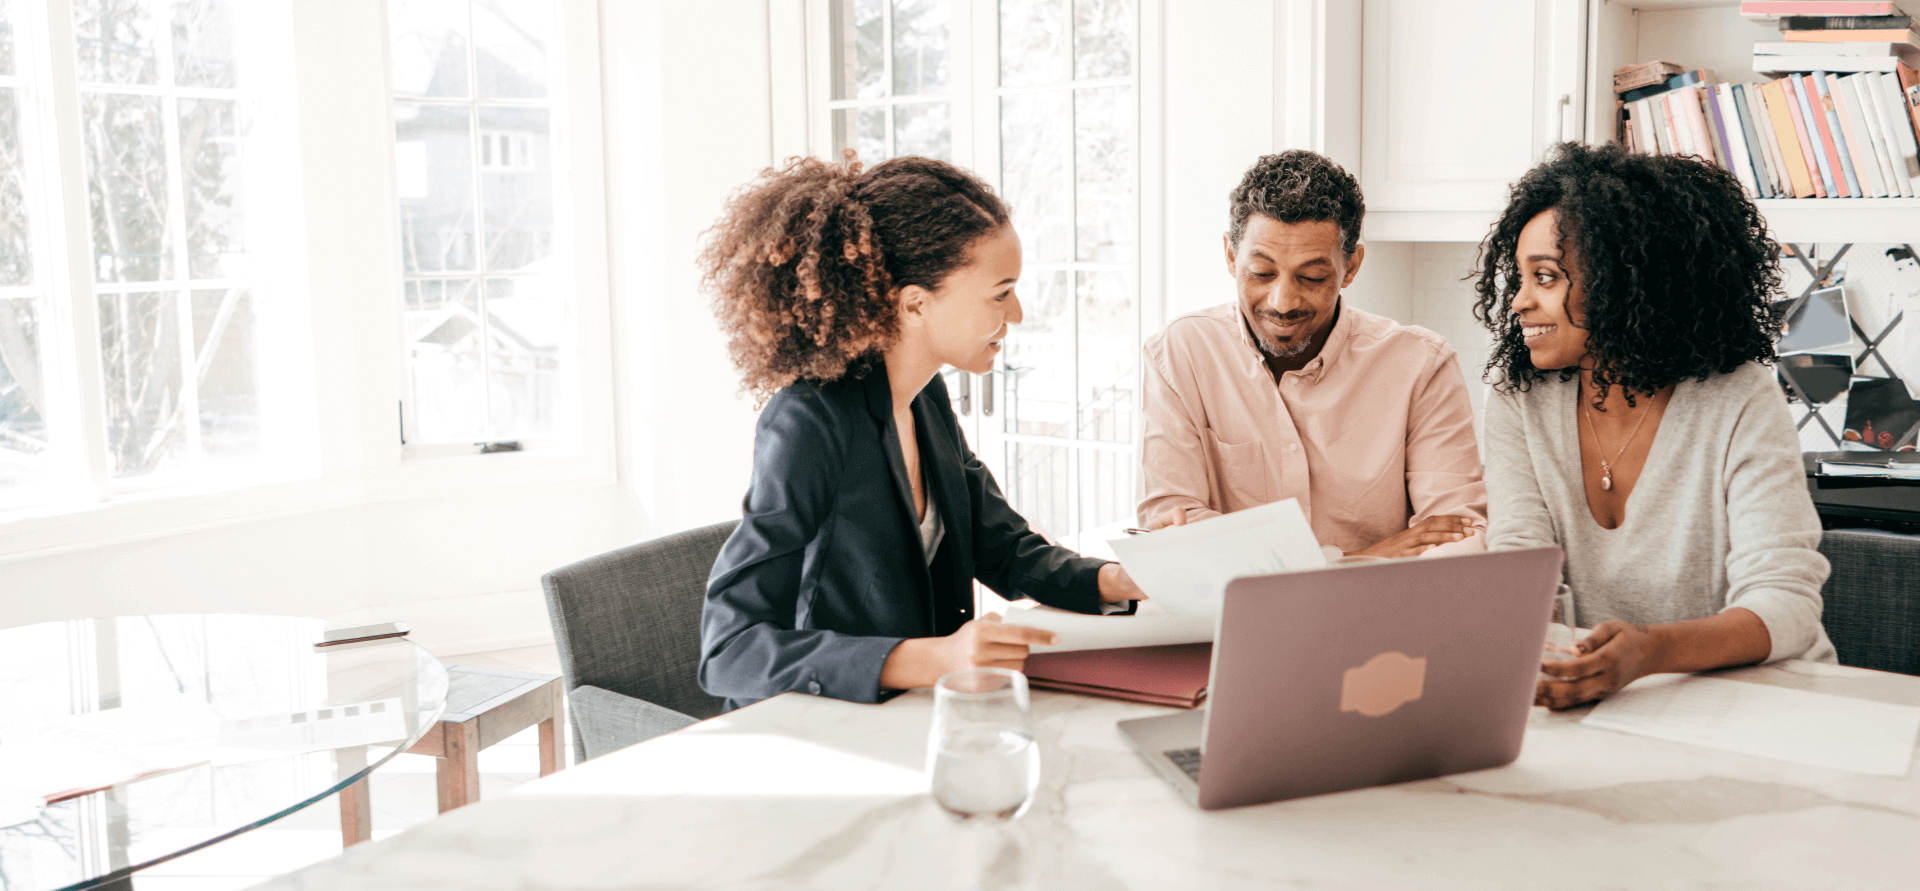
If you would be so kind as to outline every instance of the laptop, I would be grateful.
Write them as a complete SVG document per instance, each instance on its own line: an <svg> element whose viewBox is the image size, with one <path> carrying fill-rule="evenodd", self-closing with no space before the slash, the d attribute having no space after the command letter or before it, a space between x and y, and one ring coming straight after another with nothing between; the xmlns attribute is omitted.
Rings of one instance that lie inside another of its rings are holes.
<svg viewBox="0 0 1920 891"><path fill-rule="evenodd" d="M1226 586L1214 645L1208 709L1118 722L1120 730L1139 753L1192 804L1212 810L1421 779L1511 764L1520 751L1563 560L1561 548L1549 547L1376 563L1235 579Z"/></svg>

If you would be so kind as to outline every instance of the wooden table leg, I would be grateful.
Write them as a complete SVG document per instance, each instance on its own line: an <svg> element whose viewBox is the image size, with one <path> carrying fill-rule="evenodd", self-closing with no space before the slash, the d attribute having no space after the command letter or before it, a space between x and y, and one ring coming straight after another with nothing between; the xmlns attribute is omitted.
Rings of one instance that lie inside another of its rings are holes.
<svg viewBox="0 0 1920 891"><path fill-rule="evenodd" d="M478 759L480 745L478 720L459 724L444 723L444 754L436 761L440 812L445 813L479 799L480 795L480 781Z"/></svg>
<svg viewBox="0 0 1920 891"><path fill-rule="evenodd" d="M558 769L557 760L558 750L555 718L549 718L538 723L538 741L540 762L539 775L543 777L550 775Z"/></svg>
<svg viewBox="0 0 1920 891"><path fill-rule="evenodd" d="M343 847L349 847L357 843L371 840L371 818L369 778L363 778L340 791L339 798Z"/></svg>

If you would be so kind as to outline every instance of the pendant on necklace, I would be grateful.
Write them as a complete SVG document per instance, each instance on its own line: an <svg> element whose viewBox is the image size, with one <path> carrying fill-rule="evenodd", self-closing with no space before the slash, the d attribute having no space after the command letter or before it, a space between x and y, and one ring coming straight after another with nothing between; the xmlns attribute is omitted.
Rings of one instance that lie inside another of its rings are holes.
<svg viewBox="0 0 1920 891"><path fill-rule="evenodd" d="M1610 467L1603 462L1603 474L1601 486L1604 491L1610 491L1613 485L1611 477L1611 472Z"/></svg>

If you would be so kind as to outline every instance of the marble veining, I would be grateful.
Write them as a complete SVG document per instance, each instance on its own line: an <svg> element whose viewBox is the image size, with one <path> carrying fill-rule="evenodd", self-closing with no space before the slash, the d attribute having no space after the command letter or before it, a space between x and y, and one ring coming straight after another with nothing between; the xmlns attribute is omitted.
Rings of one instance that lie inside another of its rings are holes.
<svg viewBox="0 0 1920 891"><path fill-rule="evenodd" d="M1206 814L1187 806L1127 747L1113 723L1165 709L1043 691L1034 696L1036 733L1044 754L1040 789L1030 811L1007 832L971 831L948 818L927 795L923 769L931 700L923 692L871 707L790 694L585 764L260 886L267 891L351 888L371 891L710 888L786 889L943 888L1147 889L1336 888L1912 888L1919 885L1920 781L1816 768L1583 727L1582 711L1533 713L1521 758L1505 768ZM1792 662L1721 673L1724 677L1893 702L1920 703L1920 678Z"/></svg>

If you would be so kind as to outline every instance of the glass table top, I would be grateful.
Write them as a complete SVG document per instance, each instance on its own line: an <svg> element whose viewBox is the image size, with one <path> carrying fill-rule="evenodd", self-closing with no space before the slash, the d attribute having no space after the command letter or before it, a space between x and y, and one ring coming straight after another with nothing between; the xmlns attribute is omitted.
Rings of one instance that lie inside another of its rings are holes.
<svg viewBox="0 0 1920 891"><path fill-rule="evenodd" d="M445 706L447 671L428 651L402 638L316 648L326 631L340 626L315 619L254 615L214 614L140 616L66 621L0 629L0 891L45 891L113 885L135 871L272 821L333 794L411 746L434 724Z"/></svg>

